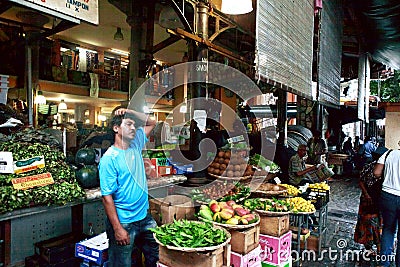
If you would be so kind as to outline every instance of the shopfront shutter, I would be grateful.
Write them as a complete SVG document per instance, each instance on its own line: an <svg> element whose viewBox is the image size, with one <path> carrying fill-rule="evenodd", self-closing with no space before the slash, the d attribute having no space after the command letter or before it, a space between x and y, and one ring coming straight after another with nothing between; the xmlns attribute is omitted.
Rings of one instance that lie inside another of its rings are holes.
<svg viewBox="0 0 400 267"><path fill-rule="evenodd" d="M257 3L256 28L256 79L260 79L290 92L312 99L312 56L313 32L314 0L259 0Z"/></svg>
<svg viewBox="0 0 400 267"><path fill-rule="evenodd" d="M340 0L331 0L329 1L324 1L321 15L320 49L319 72L319 94L318 99L321 104L332 106L340 106L340 82L341 70L342 48L342 24L343 18Z"/></svg>

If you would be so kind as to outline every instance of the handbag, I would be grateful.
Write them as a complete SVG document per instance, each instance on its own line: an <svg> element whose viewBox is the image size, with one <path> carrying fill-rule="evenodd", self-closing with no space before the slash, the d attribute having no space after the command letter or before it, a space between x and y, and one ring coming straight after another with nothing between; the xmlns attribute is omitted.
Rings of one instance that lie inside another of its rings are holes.
<svg viewBox="0 0 400 267"><path fill-rule="evenodd" d="M377 178L378 177L374 177L373 172L373 168L369 170L368 175L372 175L374 179L369 179L366 181L367 189L368 193L374 202L377 203L379 200L382 190L382 186L385 179L384 176L384 170L383 168L382 176ZM390 149L386 155L384 161L384 165L385 163L387 158L390 153L391 153L392 149ZM371 164L371 166L374 166L376 164Z"/></svg>

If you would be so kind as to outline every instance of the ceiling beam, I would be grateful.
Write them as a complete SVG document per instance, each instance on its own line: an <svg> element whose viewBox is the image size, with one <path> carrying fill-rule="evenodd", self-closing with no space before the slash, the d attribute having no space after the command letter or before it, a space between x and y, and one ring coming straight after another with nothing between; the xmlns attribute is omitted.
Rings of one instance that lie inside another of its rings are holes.
<svg viewBox="0 0 400 267"><path fill-rule="evenodd" d="M178 28L174 30L170 29L166 29L168 33L173 34L185 39L189 39L201 44L205 45L211 50L229 58L240 61L244 64L252 67L253 65L252 63L248 61L245 57L239 55L231 51L220 46L214 44L209 41L202 38L198 36L185 31L182 29Z"/></svg>
<svg viewBox="0 0 400 267"><path fill-rule="evenodd" d="M175 43L180 40L181 40L181 38L175 35L171 35L171 36L157 44L152 47L151 53L153 54Z"/></svg>

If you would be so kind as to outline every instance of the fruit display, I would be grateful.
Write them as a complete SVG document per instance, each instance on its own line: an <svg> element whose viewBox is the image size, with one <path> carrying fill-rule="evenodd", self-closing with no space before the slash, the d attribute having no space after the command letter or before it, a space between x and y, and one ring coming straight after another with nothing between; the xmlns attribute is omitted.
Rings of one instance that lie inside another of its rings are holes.
<svg viewBox="0 0 400 267"><path fill-rule="evenodd" d="M206 185L201 189L193 189L191 192L191 198L195 201L209 203L212 199L216 199L220 201L225 201L232 200L237 201L241 200L250 195L250 188L239 183L233 183L226 181L216 181L216 182Z"/></svg>
<svg viewBox="0 0 400 267"><path fill-rule="evenodd" d="M246 155L247 157L247 151L233 150L234 151L229 150L223 151L225 150L220 150L215 157L213 161L207 169L208 173L219 176L230 177L237 177L250 176L254 174L254 171L251 165L247 164Z"/></svg>
<svg viewBox="0 0 400 267"><path fill-rule="evenodd" d="M252 210L270 211L273 212L289 212L290 210L290 205L286 200L270 199L255 198L253 199L247 199L245 200L243 205L249 209Z"/></svg>
<svg viewBox="0 0 400 267"><path fill-rule="evenodd" d="M241 205L235 203L235 201L231 200L224 202L219 202L215 200L211 200L208 205L201 205L198 215L201 219L218 223L229 225L246 225L251 224L256 222L260 219L247 208Z"/></svg>
<svg viewBox="0 0 400 267"><path fill-rule="evenodd" d="M82 148L77 151L75 158L75 162L77 166L76 174L76 178L78 182L82 188L88 189L96 187L99 187L100 183L98 171L98 167L96 163L96 151L92 148Z"/></svg>
<svg viewBox="0 0 400 267"><path fill-rule="evenodd" d="M304 198L300 197L292 197L294 198L289 198L285 200L290 204L291 210L293 213L304 212L308 213L312 213L316 211L315 207L311 202L310 200L305 200Z"/></svg>
<svg viewBox="0 0 400 267"><path fill-rule="evenodd" d="M260 184L256 190L256 192L262 192L266 194L275 195L279 195L287 192L287 189L284 187L280 185L269 183L262 183L264 184Z"/></svg>
<svg viewBox="0 0 400 267"><path fill-rule="evenodd" d="M290 196L298 196L300 194L300 190L294 186L293 185L285 184L279 184L282 186L286 188L287 190L287 194Z"/></svg>
<svg viewBox="0 0 400 267"><path fill-rule="evenodd" d="M315 189L330 190L330 186L325 182L320 182L322 183L318 183L310 184L308 187L308 188Z"/></svg>
<svg viewBox="0 0 400 267"><path fill-rule="evenodd" d="M160 243L165 246L172 246L178 248L195 248L212 247L223 244L223 243L228 241L230 238L229 234L227 234L226 230L214 227L213 228L213 224L194 221L180 220L174 220L174 222L153 228L148 229L155 234L156 240Z"/></svg>

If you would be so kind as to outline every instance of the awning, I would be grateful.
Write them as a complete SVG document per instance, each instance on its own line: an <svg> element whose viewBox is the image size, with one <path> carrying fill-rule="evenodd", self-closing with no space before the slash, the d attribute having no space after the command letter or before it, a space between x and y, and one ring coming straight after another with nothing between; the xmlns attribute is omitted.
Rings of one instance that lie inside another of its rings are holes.
<svg viewBox="0 0 400 267"><path fill-rule="evenodd" d="M358 114L357 106L341 106L340 109L328 108L329 118L329 123L336 124L338 123L342 125L359 121ZM369 121L373 121L385 118L385 110L382 108L374 107L370 107L369 110Z"/></svg>

